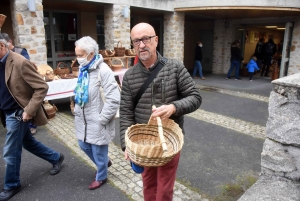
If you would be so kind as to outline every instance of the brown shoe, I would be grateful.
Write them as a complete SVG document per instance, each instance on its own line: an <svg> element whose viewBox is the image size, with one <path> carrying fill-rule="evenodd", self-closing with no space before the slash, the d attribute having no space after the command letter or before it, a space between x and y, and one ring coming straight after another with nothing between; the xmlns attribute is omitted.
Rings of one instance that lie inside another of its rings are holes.
<svg viewBox="0 0 300 201"><path fill-rule="evenodd" d="M206 80L206 78L204 77L200 78L203 80Z"/></svg>
<svg viewBox="0 0 300 201"><path fill-rule="evenodd" d="M96 189L100 187L102 187L100 186L107 182L107 179L104 180L100 181L94 181L89 185L89 189L92 190Z"/></svg>

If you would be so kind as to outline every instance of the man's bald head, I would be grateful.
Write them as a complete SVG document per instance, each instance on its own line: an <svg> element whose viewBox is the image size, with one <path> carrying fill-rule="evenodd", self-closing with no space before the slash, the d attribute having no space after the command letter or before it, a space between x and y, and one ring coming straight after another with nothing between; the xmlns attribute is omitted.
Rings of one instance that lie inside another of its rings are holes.
<svg viewBox="0 0 300 201"><path fill-rule="evenodd" d="M131 39L133 43L134 47L135 50L139 58L142 62L146 68L148 68L153 64L154 64L157 58L156 49L156 48L158 44L158 37L157 37L154 29L150 24L146 23L139 23L132 28L131 33Z"/></svg>
<svg viewBox="0 0 300 201"><path fill-rule="evenodd" d="M154 28L149 24L147 23L140 23L136 25L132 28L131 32L131 39L134 40L134 38L132 38L133 36L134 35L140 32L144 32L142 33L147 34L150 36L156 35Z"/></svg>

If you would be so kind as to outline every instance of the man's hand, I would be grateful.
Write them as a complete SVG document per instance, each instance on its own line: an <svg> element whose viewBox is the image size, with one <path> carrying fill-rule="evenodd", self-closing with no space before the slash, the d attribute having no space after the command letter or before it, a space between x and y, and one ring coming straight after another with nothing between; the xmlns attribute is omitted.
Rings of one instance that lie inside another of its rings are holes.
<svg viewBox="0 0 300 201"><path fill-rule="evenodd" d="M172 104L168 105L163 105L157 108L153 108L152 110L153 114L152 112L152 118L160 117L162 119L166 119L170 117L170 116L176 112L176 109L174 105Z"/></svg>
<svg viewBox="0 0 300 201"><path fill-rule="evenodd" d="M129 160L129 157L125 148L124 154L125 160Z"/></svg>
<svg viewBox="0 0 300 201"><path fill-rule="evenodd" d="M27 113L24 111L22 115L23 122L26 122L30 120L31 118L32 120L32 116Z"/></svg>

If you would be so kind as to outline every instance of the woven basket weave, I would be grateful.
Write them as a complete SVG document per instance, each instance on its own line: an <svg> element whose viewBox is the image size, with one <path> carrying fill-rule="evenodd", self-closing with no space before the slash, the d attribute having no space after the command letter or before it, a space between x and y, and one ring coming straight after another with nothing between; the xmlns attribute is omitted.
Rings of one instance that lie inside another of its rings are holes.
<svg viewBox="0 0 300 201"><path fill-rule="evenodd" d="M117 44L117 47L114 47L115 55L116 56L124 56L125 54L125 47L122 47L122 44L120 40ZM120 43L120 47L119 45Z"/></svg>
<svg viewBox="0 0 300 201"><path fill-rule="evenodd" d="M59 62L57 66L54 70L54 74L60 76L67 74L70 74L70 70L67 66L65 62Z"/></svg>
<svg viewBox="0 0 300 201"><path fill-rule="evenodd" d="M157 122L150 119L148 124L137 124L130 127L126 130L125 136L126 150L128 155L133 162L141 166L146 167L155 167L162 166L169 162L182 148L184 140L181 128L172 120L168 119L162 120L163 132L168 151L164 152L159 138Z"/></svg>

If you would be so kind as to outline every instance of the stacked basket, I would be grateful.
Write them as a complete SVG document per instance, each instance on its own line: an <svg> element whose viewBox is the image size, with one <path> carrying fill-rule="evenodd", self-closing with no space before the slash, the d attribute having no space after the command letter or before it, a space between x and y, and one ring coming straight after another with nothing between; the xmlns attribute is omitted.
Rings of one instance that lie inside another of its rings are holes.
<svg viewBox="0 0 300 201"><path fill-rule="evenodd" d="M162 120L162 124L163 136L165 140L167 147L167 151L163 151L162 142L158 132L159 128L158 123L150 118L148 124L137 124L132 126L128 128L125 134L126 151L130 159L136 164L145 167L155 167L162 166L169 162L182 148L184 140L181 128L172 120L168 119Z"/></svg>

